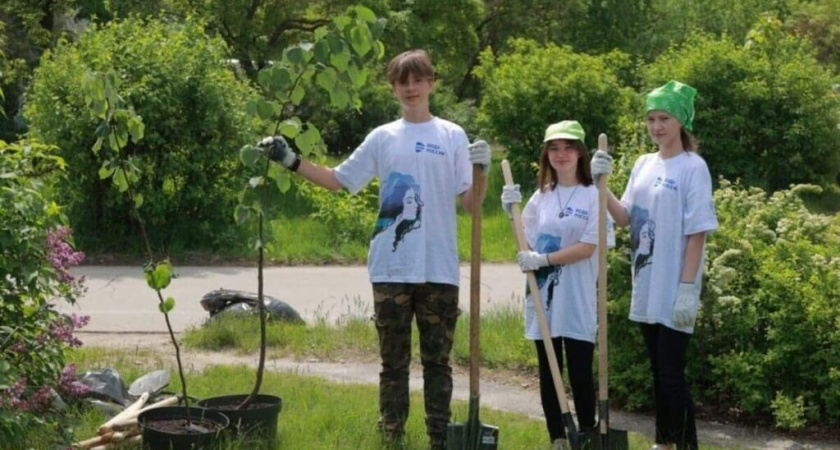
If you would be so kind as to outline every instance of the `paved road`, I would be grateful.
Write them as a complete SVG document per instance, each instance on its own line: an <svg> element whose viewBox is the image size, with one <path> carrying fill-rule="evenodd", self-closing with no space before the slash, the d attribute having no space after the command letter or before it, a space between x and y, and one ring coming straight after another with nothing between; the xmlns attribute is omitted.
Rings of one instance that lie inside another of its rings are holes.
<svg viewBox="0 0 840 450"><path fill-rule="evenodd" d="M166 332L165 324L157 308L157 297L145 282L142 270L139 266L82 266L74 269L73 274L85 276L88 291L74 306L59 304L59 309L66 312L79 312L91 316L91 322L84 330L88 332ZM305 320L324 318L331 321L348 314L370 314L372 310L372 294L366 267L362 266L297 266L293 267L273 267L265 269L265 294L285 301L297 310ZM175 331L182 331L205 320L209 316L198 303L204 294L220 288L257 292L257 269L253 267L175 267L178 276L163 293L176 299L176 306L170 317ZM524 295L525 279L515 264L484 264L481 270L481 297L483 311L514 302L520 303ZM460 305L465 311L469 310L470 267L466 265L461 267Z"/></svg>

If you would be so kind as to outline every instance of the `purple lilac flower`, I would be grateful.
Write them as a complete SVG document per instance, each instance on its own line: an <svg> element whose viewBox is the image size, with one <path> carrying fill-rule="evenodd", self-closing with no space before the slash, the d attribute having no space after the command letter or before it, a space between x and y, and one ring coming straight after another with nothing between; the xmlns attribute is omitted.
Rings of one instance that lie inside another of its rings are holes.
<svg viewBox="0 0 840 450"><path fill-rule="evenodd" d="M26 380L23 378L19 378L12 386L4 390L0 390L0 405L5 409L9 409L13 411L25 411L29 405L21 398L26 388Z"/></svg>
<svg viewBox="0 0 840 450"><path fill-rule="evenodd" d="M58 388L60 394L69 397L78 397L91 391L90 387L80 382L76 381L76 365L71 363L64 368L59 379Z"/></svg>
<svg viewBox="0 0 840 450"><path fill-rule="evenodd" d="M34 412L43 412L49 410L51 403L51 388L45 386L38 389L33 395L29 397L28 402L27 409Z"/></svg>
<svg viewBox="0 0 840 450"><path fill-rule="evenodd" d="M74 250L67 241L72 235L72 231L69 227L59 226L54 229L49 231L47 237L47 257L50 262L58 274L60 281L66 283L73 283L75 279L69 272L70 267L80 264L85 256L83 252Z"/></svg>

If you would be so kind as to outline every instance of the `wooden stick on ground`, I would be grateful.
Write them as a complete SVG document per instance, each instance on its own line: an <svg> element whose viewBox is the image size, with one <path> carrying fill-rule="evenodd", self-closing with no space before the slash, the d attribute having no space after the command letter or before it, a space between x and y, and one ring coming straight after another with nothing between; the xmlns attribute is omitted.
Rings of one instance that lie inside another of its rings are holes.
<svg viewBox="0 0 840 450"><path fill-rule="evenodd" d="M141 395L139 399L127 407L122 411L100 426L98 431L100 435L110 431L113 424L121 421L142 409L148 399L150 394L147 392Z"/></svg>
<svg viewBox="0 0 840 450"><path fill-rule="evenodd" d="M111 432L118 428L123 429L130 426L131 423L137 423L137 417L143 412L156 408L166 406L172 406L178 403L178 396L172 396L134 412L121 418L120 421L115 421L111 420L107 427L105 424L98 429L100 434Z"/></svg>

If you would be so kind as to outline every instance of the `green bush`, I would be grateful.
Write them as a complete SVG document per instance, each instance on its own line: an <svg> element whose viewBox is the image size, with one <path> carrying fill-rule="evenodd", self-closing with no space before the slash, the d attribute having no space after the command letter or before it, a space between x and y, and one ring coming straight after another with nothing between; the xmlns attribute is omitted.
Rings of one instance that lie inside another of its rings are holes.
<svg viewBox="0 0 840 450"><path fill-rule="evenodd" d="M181 25L130 19L93 28L75 44L64 43L43 59L29 90L25 114L34 135L46 142L58 144L69 166L67 178L59 185L63 203L68 205L70 221L78 233L79 244L88 249L124 251L136 247L136 225L130 218L130 199L111 188L109 181L100 179L98 172L102 162L91 150L99 122L86 107L82 84L87 72L114 72L121 81L120 92L142 118L146 128L143 142L129 144L126 150L144 169L137 190L145 197L144 216L151 240L167 249L219 249L236 239L232 213L242 174L237 151L243 143L254 141L253 122L244 112L244 103L255 94L245 83L237 80L225 62L224 46L219 40L208 38L201 26L190 22Z"/></svg>
<svg viewBox="0 0 840 450"><path fill-rule="evenodd" d="M840 282L840 216L826 216L809 213L800 197L806 193L820 190L815 186L799 186L769 195L760 189L722 180L714 195L720 226L709 238L701 310L690 346L687 370L697 404L746 418L774 418L778 427L795 428L814 423L837 424L840 420ZM629 271L626 250L612 252L610 269L611 369L614 399L632 409L652 407L651 384L647 359L637 325L626 319L629 308ZM618 249L628 248L621 238L625 233L619 233Z"/></svg>
<svg viewBox="0 0 840 450"><path fill-rule="evenodd" d="M56 392L69 401L74 389L74 367L65 365L65 349L81 345L72 332L87 323L87 317L67 317L58 313L53 307L58 300L73 303L83 290L82 280L75 278L68 270L84 258L84 254L75 251L68 242L71 233L59 208L53 200L52 182L64 167L64 161L54 155L55 149L33 141L10 144L0 141L0 441L15 448L23 448L22 435L27 428L37 428L51 432L60 431L60 415L56 415L51 400L51 392Z"/></svg>
<svg viewBox="0 0 840 450"><path fill-rule="evenodd" d="M824 186L833 183L840 166L840 131L837 126L840 115L840 99L834 89L830 72L816 61L811 48L803 41L782 32L777 20L765 16L743 46L726 37L718 39L695 35L683 46L671 49L646 68L644 74L647 90L673 78L697 87L695 131L701 143L701 151L713 173L730 180L740 179L745 183L773 191L799 183L814 183Z"/></svg>
<svg viewBox="0 0 840 450"><path fill-rule="evenodd" d="M572 52L569 48L551 45L540 47L532 41L516 40L511 42L511 52L494 58L489 50L482 54L481 63L474 73L482 81L484 94L478 115L479 125L505 147L516 179L526 188L535 178L530 165L537 160L542 146L544 131L549 124L566 119L579 120L587 132L586 143L590 148L596 147L598 134L605 133L614 136L633 96L631 90L622 87L604 59ZM609 57L611 63L615 61L615 54Z"/></svg>

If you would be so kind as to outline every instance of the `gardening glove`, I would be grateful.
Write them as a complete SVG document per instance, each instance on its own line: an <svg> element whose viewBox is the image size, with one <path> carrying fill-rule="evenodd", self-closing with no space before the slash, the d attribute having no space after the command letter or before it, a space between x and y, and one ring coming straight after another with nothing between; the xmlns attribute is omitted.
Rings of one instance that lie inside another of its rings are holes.
<svg viewBox="0 0 840 450"><path fill-rule="evenodd" d="M605 150L597 150L591 160L591 172L593 177L596 182L602 174L610 175L612 172L612 158Z"/></svg>
<svg viewBox="0 0 840 450"><path fill-rule="evenodd" d="M300 156L290 148L285 140L282 136L270 136L262 139L257 146L272 160L278 162L292 171L296 171L300 163Z"/></svg>
<svg viewBox="0 0 840 450"><path fill-rule="evenodd" d="M478 140L468 146L469 156L469 160L472 165L481 165L484 176L486 177L489 173L491 162L491 151L489 145L483 140Z"/></svg>
<svg viewBox="0 0 840 450"><path fill-rule="evenodd" d="M675 327L684 328L693 327L697 317L698 310L696 300L694 293L694 284L681 282L679 286L676 302L674 307L673 320Z"/></svg>
<svg viewBox="0 0 840 450"><path fill-rule="evenodd" d="M543 267L549 266L548 255L532 251L520 251L517 255L518 263L522 272L535 271Z"/></svg>
<svg viewBox="0 0 840 450"><path fill-rule="evenodd" d="M503 186L503 191L501 195L501 200L503 209L507 214L510 219L512 219L512 203L521 203L522 199L520 191L520 187L519 183L514 185L507 185Z"/></svg>

